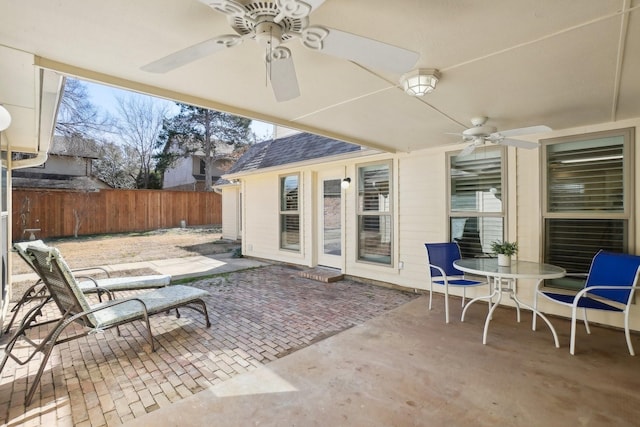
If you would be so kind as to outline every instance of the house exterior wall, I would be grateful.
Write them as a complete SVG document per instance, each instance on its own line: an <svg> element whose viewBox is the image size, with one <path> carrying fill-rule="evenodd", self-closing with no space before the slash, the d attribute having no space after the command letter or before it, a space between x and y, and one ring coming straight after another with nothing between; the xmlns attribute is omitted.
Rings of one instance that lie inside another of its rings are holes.
<svg viewBox="0 0 640 427"><path fill-rule="evenodd" d="M393 265L385 266L357 261L357 222L356 215L357 189L355 184L342 192L345 206L343 272L348 275L386 282L411 289L428 289L429 280L424 242L448 241L447 192L447 152L460 150L464 145L450 145L411 153L383 154L344 161L247 175L241 179L244 196L243 205L243 251L244 255L308 266L315 266L316 230L315 209L318 189L315 180L319 172L340 167L354 182L358 165L375 161L392 161L394 225L393 238ZM539 150L517 150L508 147L506 154L507 177L505 188L507 196L505 223L508 241L518 240L520 247L518 258L523 260L540 261L542 256L541 187L542 167ZM301 231L301 251L297 253L279 249L278 177L287 173L300 173ZM548 138L636 126L636 142L640 137L640 119L551 133ZM622 316L594 312L590 317L591 321L622 327ZM518 281L518 293L525 302L532 303L535 280ZM632 225L633 234L630 239L631 253L640 253L640 234L638 224ZM542 311L565 316L570 315L566 309L540 300ZM640 189L640 149L636 148L634 157L636 173L633 179L636 192ZM640 311L632 309L630 323L631 329L640 330ZM467 297L486 293L486 287L467 290ZM640 211L640 196L634 200L635 224Z"/></svg>
<svg viewBox="0 0 640 427"><path fill-rule="evenodd" d="M196 181L193 176L192 159L190 158L179 158L173 168L165 170L163 181L163 189L175 189L179 187L180 189L193 188Z"/></svg>
<svg viewBox="0 0 640 427"><path fill-rule="evenodd" d="M241 239L241 228L240 224L241 218L240 212L241 198L240 186L235 186L227 186L223 188L222 193L224 202L222 206L222 220L223 226L222 239L235 240Z"/></svg>
<svg viewBox="0 0 640 427"><path fill-rule="evenodd" d="M163 189L181 190L204 191L204 174L201 174L200 164L202 156L192 156L187 158L179 158L173 166L165 171L163 183ZM232 161L228 159L215 159L213 167L212 174L214 181L223 174L230 166Z"/></svg>
<svg viewBox="0 0 640 427"><path fill-rule="evenodd" d="M31 172L63 175L72 176L90 176L91 172L90 164L90 160L84 158L64 156L50 155L45 163L40 167L26 168L22 170L25 172Z"/></svg>

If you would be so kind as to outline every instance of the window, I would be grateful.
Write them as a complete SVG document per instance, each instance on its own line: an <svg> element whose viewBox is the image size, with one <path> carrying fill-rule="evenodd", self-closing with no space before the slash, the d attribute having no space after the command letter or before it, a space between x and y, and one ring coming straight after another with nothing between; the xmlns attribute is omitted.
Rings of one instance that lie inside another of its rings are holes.
<svg viewBox="0 0 640 427"><path fill-rule="evenodd" d="M297 174L280 177L280 248L300 252L300 223L299 200L299 176Z"/></svg>
<svg viewBox="0 0 640 427"><path fill-rule="evenodd" d="M633 129L620 130L544 141L542 153L545 165L543 194L544 261L564 268L570 273L587 273L594 254L601 249L617 252L628 252L633 208L632 167ZM548 286L574 289L582 287L584 279L569 275L565 278L549 281Z"/></svg>
<svg viewBox="0 0 640 427"><path fill-rule="evenodd" d="M361 166L358 168L358 260L390 265L392 261L391 252L392 234L392 208L390 172L391 168L390 163Z"/></svg>
<svg viewBox="0 0 640 427"><path fill-rule="evenodd" d="M490 243L496 240L503 240L504 228L504 213L505 199L504 195L502 149L497 147L482 150L476 149L472 154L464 156L454 155L449 156L449 173L450 191L449 214L450 240L459 243L462 257L478 257L483 256L491 252Z"/></svg>

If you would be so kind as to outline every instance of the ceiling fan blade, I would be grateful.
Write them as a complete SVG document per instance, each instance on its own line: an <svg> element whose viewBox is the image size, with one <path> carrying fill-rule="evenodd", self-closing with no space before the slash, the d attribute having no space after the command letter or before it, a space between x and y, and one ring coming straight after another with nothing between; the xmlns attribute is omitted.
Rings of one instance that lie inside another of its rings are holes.
<svg viewBox="0 0 640 427"><path fill-rule="evenodd" d="M232 17L242 17L245 15L246 11L243 5L233 0L198 0L202 3L210 7L219 12Z"/></svg>
<svg viewBox="0 0 640 427"><path fill-rule="evenodd" d="M309 4L311 7L312 11L314 11L323 4L326 0L305 0L305 2Z"/></svg>
<svg viewBox="0 0 640 427"><path fill-rule="evenodd" d="M472 153L475 149L476 148L476 144L474 143L472 143L468 145L458 154L459 157L463 157L468 155Z"/></svg>
<svg viewBox="0 0 640 427"><path fill-rule="evenodd" d="M497 132L501 135L505 137L509 137L523 135L534 134L546 132L553 130L549 127L544 125L539 125L535 126L514 129L503 131Z"/></svg>
<svg viewBox="0 0 640 427"><path fill-rule="evenodd" d="M243 37L236 35L223 35L202 42L173 53L165 57L150 63L140 68L144 71L154 73L165 73L202 58L220 50L234 46L242 42Z"/></svg>
<svg viewBox="0 0 640 427"><path fill-rule="evenodd" d="M353 34L330 28L325 28L328 32L322 43L320 51L330 55L346 59L371 68L384 70L401 74L406 72L413 68L419 57L418 53L382 42Z"/></svg>
<svg viewBox="0 0 640 427"><path fill-rule="evenodd" d="M293 60L289 49L282 47L277 47L268 59L271 68L270 76L271 86L277 101L280 102L287 101L298 97L300 93Z"/></svg>
<svg viewBox="0 0 640 427"><path fill-rule="evenodd" d="M278 15L274 17L274 22L279 23L286 17L294 19L302 19L306 17L314 10L322 4L326 0L275 0L275 2L279 11Z"/></svg>
<svg viewBox="0 0 640 427"><path fill-rule="evenodd" d="M511 146L519 148L530 149L534 149L539 147L539 143L521 140L505 138L498 142L499 144Z"/></svg>

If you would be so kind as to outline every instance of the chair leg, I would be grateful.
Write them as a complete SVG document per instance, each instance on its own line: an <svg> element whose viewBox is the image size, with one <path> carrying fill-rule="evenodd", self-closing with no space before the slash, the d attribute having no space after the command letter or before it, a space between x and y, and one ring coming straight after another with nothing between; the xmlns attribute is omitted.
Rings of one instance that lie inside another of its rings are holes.
<svg viewBox="0 0 640 427"><path fill-rule="evenodd" d="M588 334L591 334L587 316L587 309L585 308L583 308L583 320L585 327L586 330Z"/></svg>
<svg viewBox="0 0 640 427"><path fill-rule="evenodd" d="M575 344L576 328L577 306L573 304L572 311L571 326L570 347L570 354L573 355L575 354Z"/></svg>
<svg viewBox="0 0 640 427"><path fill-rule="evenodd" d="M466 295L466 289L467 288L463 287L463 294L461 303L461 307L464 307L465 303Z"/></svg>
<svg viewBox="0 0 640 427"><path fill-rule="evenodd" d="M432 308L432 300L433 288L433 284L431 281L429 289L429 305L428 307L430 311Z"/></svg>
<svg viewBox="0 0 640 427"><path fill-rule="evenodd" d="M532 314L532 330L536 332L536 324L537 316L536 312L538 311L537 307L538 297L538 292L537 289L534 293L534 297L533 306L534 310Z"/></svg>
<svg viewBox="0 0 640 427"><path fill-rule="evenodd" d="M49 358L55 346L60 335L73 321L69 320L64 321L64 316L53 332L47 338L48 343L43 346L47 348L43 352L42 361L31 386L26 396L24 405L27 406L30 404L37 387L39 383Z"/></svg>
<svg viewBox="0 0 640 427"><path fill-rule="evenodd" d="M635 354L631 339L629 327L629 307L627 306L624 312L625 320L624 318L625 330L625 336L627 343L630 355L635 357Z"/></svg>
<svg viewBox="0 0 640 427"><path fill-rule="evenodd" d="M447 325L449 322L449 297L448 284L445 283L445 318Z"/></svg>
<svg viewBox="0 0 640 427"><path fill-rule="evenodd" d="M5 334L9 333L10 329L17 317L18 313L23 305L27 304L31 301L38 298L48 298L44 296L46 289L46 287L39 281L26 290L21 298L14 306L9 312L14 312L10 320L6 326L3 332ZM42 287L38 290L36 290L38 286Z"/></svg>

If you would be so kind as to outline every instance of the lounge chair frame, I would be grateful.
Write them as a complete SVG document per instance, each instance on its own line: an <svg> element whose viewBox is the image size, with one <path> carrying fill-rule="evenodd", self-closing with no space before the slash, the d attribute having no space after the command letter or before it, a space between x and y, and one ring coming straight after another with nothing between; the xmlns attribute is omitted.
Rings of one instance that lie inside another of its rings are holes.
<svg viewBox="0 0 640 427"><path fill-rule="evenodd" d="M45 302L29 310L19 328L6 345L5 354L0 365L0 372L3 370L9 357L21 365L28 363L39 352L44 354L38 371L26 395L25 406L31 402L52 351L56 345L115 327L120 335L119 326L138 320L143 320L147 333L147 339L153 352L155 348L153 335L148 316L182 307L190 308L204 315L207 329L211 324L203 297L209 292L188 286L177 285L144 292L133 297L90 304L68 266L55 248L27 247L26 252L41 277L50 297L56 304L62 315L59 319L37 322L37 317L41 315L41 309ZM13 349L20 336L33 347L33 352L23 359L13 354ZM29 329L54 323L48 334L38 343L26 336ZM59 338L68 326L79 323L87 329L80 333Z"/></svg>
<svg viewBox="0 0 640 427"><path fill-rule="evenodd" d="M158 288L170 285L171 275L151 275L115 278L111 278L109 271L102 266L89 267L70 269L78 280L84 293L96 293L100 302L105 293L109 300L113 299L115 291L125 291ZM3 333L8 334L21 309L32 302L38 302L36 310L40 309L51 300L46 287L39 276L35 283L26 290L10 311L12 314L11 318L4 328ZM31 260L26 253L26 248L30 246L49 248L42 240L20 242L14 243L13 250L39 275ZM89 275L76 275L80 273L97 272L106 275L106 279L97 279ZM32 308L24 318L31 312Z"/></svg>

